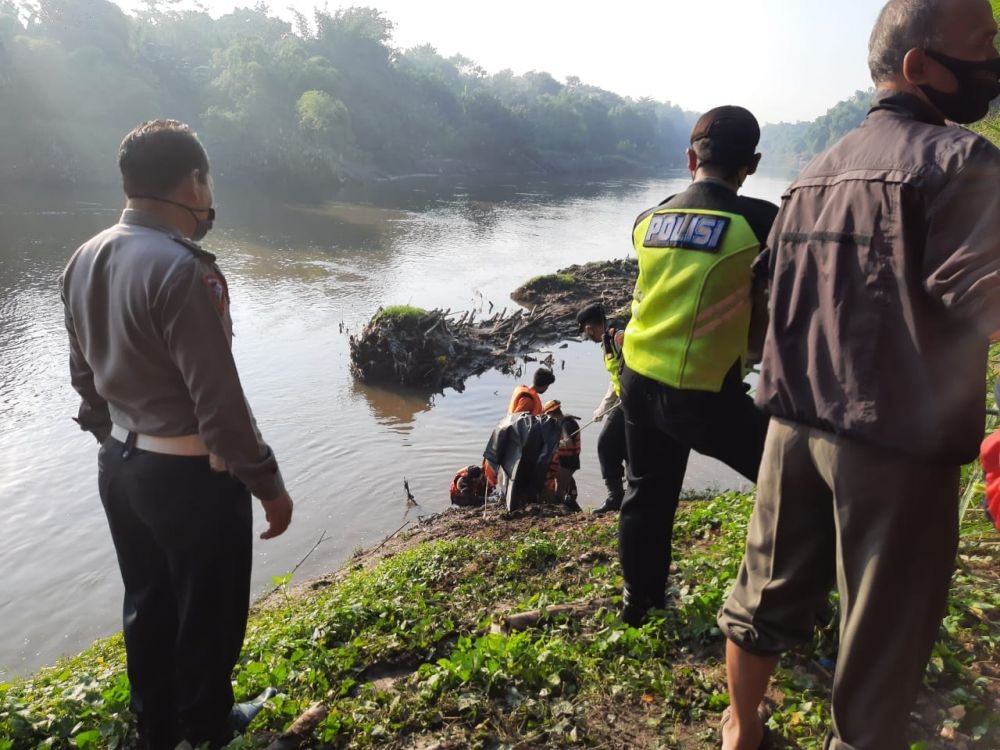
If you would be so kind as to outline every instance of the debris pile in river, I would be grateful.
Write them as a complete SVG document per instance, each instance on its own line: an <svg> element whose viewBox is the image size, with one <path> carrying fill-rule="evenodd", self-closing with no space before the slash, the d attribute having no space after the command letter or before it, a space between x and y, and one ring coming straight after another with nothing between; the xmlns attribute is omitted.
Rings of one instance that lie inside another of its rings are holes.
<svg viewBox="0 0 1000 750"><path fill-rule="evenodd" d="M576 335L575 313L586 303L602 301L610 317L626 320L637 273L636 260L615 260L567 267L554 274L534 278L514 291L512 298L524 307L508 314L506 307L494 314L492 302L485 316L482 309L456 313L449 310L431 310L402 306L381 309L357 336L350 336L351 370L358 379L371 382L387 382L442 390L448 387L461 391L467 378L494 368L513 373L518 366L517 361L544 346Z"/></svg>

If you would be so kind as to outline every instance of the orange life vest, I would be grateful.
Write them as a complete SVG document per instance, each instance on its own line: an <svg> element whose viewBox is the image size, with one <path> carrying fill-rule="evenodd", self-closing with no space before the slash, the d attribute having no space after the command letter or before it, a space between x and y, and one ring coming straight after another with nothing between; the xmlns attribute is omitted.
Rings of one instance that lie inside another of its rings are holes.
<svg viewBox="0 0 1000 750"><path fill-rule="evenodd" d="M547 475L548 478L554 478L559 468L562 464L561 459L571 457L580 457L582 449L582 443L580 434L578 430L571 437L564 426L558 447L552 459Z"/></svg>
<svg viewBox="0 0 1000 750"><path fill-rule="evenodd" d="M998 531L1000 531L1000 431L995 431L982 442L980 459L984 471L986 488L984 502L988 514Z"/></svg>
<svg viewBox="0 0 1000 750"><path fill-rule="evenodd" d="M522 408L518 410L517 406L526 399L530 399L531 404L528 413L537 416L541 414L543 406L540 396L533 388L522 384L517 386L514 390L508 409L508 413L515 413L515 411L526 411Z"/></svg>
<svg viewBox="0 0 1000 750"><path fill-rule="evenodd" d="M488 479L484 472L480 470L474 479L469 477L470 471L479 467L467 466L457 472L449 488L450 499L453 504L461 506L468 506L482 503L486 492Z"/></svg>

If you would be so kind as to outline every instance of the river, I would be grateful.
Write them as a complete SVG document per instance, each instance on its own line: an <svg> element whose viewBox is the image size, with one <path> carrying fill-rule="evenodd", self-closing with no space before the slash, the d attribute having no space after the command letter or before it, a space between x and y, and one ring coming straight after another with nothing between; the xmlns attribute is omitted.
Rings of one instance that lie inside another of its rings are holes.
<svg viewBox="0 0 1000 750"><path fill-rule="evenodd" d="M256 596L293 568L325 530L327 538L294 576L299 581L337 567L356 549L376 542L410 518L447 509L447 486L458 467L478 461L492 426L504 412L515 378L494 371L468 381L466 390L435 395L359 384L349 374L347 332L357 332L380 305L401 303L466 310L489 301L512 308L508 293L526 279L570 264L630 255L628 236L635 215L685 186L687 176L656 180L561 182L447 186L398 182L344 202L287 205L239 194L221 182L217 187L219 219L204 245L217 255L230 285L235 329L234 347L244 386L265 437L276 452L296 507L292 526L280 539L255 542L253 588ZM113 192L0 202L0 680L29 672L120 628L121 582L96 486L96 443L71 421L79 402L68 382L67 349L56 279L74 248L118 217L121 198ZM605 391L608 379L595 344L576 342L555 349L557 381L549 393L586 422ZM583 506L597 506L603 498L593 428L583 433L583 467L578 476ZM693 456L686 485L691 489L734 486L739 477L713 461ZM776 202L789 179L754 175L744 192ZM420 506L406 516L404 475ZM255 504L255 529L264 528L262 510Z"/></svg>

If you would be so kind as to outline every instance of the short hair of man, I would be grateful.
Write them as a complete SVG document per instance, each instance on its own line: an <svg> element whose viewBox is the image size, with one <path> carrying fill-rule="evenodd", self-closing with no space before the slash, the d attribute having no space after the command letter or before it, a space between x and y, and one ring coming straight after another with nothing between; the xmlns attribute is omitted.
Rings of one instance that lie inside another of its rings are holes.
<svg viewBox="0 0 1000 750"><path fill-rule="evenodd" d="M207 154L196 134L189 126L176 120L162 119L142 123L133 129L121 143L118 156L119 166L122 175L124 192L129 198L146 196L161 197L170 193L194 170L198 170L203 181L207 179L209 164Z"/></svg>
<svg viewBox="0 0 1000 750"><path fill-rule="evenodd" d="M533 385L535 388L542 387L547 387L555 382L556 378L552 371L546 368L540 368L533 374Z"/></svg>
<svg viewBox="0 0 1000 750"><path fill-rule="evenodd" d="M937 38L937 26L946 0L889 0L880 12L870 36L868 64L873 83L880 84L902 73L903 61L908 51L915 48L924 49L932 47Z"/></svg>

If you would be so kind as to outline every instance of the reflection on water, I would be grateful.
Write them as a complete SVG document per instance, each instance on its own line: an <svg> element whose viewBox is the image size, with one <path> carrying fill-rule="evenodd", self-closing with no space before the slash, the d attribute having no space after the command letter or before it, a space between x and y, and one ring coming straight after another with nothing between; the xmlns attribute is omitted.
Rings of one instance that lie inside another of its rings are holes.
<svg viewBox="0 0 1000 750"><path fill-rule="evenodd" d="M662 180L441 186L396 182L348 200L305 206L253 199L218 185L219 219L205 246L218 256L233 293L234 347L244 386L264 433L277 454L296 505L295 521L283 538L255 545L254 588L258 593L295 565L325 528L329 538L297 573L304 578L337 566L359 545L370 544L401 525L405 508L401 479L405 474L424 514L447 508L447 486L458 467L479 461L491 428L502 415L517 378L492 371L468 381L464 393L422 394L355 383L349 374L347 334L359 330L380 305L401 303L458 309L487 305L514 308L508 293L528 277L574 263L629 255L628 229L639 212L685 186L686 178ZM0 677L33 669L120 627L120 580L96 487L96 444L70 421L78 402L68 383L67 352L56 279L74 248L118 217L120 198L115 193L0 204L0 581ZM572 341L567 348L555 350L557 380L550 394L586 420L603 396L608 379L595 345ZM578 475L583 506L604 500L596 455L597 426L583 432L583 467ZM698 487L735 481L711 462L692 460L687 485ZM747 185L751 194L776 200L788 180L755 176ZM525 365L525 379L538 364Z"/></svg>
<svg viewBox="0 0 1000 750"><path fill-rule="evenodd" d="M399 434L408 434L412 431L417 415L429 411L433 405L434 394L406 388L391 389L383 386L355 381L352 384L352 392L366 401L376 422Z"/></svg>

